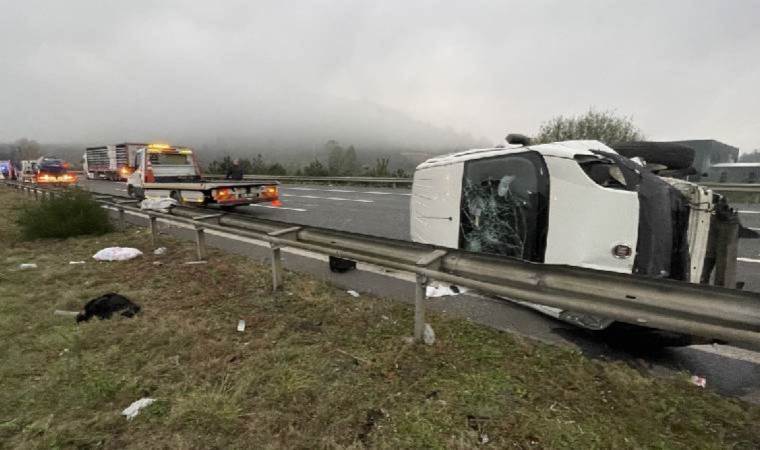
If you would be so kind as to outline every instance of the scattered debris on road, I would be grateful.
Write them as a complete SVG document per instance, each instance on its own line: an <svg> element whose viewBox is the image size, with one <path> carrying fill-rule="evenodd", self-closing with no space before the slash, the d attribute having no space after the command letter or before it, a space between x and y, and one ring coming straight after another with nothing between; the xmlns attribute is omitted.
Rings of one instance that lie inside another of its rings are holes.
<svg viewBox="0 0 760 450"><path fill-rule="evenodd" d="M142 398L134 402L125 409L120 413L125 416L129 420L131 420L137 416L140 410L146 407L155 402L155 399L145 397L147 398Z"/></svg>
<svg viewBox="0 0 760 450"><path fill-rule="evenodd" d="M437 281L432 281L427 285L426 292L426 296L429 298L434 298L448 296L453 296L461 294L467 292L469 289L451 284Z"/></svg>
<svg viewBox="0 0 760 450"><path fill-rule="evenodd" d="M337 273L344 273L356 269L356 261L340 258L333 256L329 256L329 266L331 271Z"/></svg>
<svg viewBox="0 0 760 450"><path fill-rule="evenodd" d="M123 247L108 247L97 252L93 257L95 260L102 261L121 261L133 259L143 254L141 251L135 248Z"/></svg>
<svg viewBox="0 0 760 450"><path fill-rule="evenodd" d="M137 314L140 310L140 306L134 303L127 298L119 294L113 293L108 293L91 300L84 306L83 312L79 313L76 318L78 323L83 321L87 321L96 316L101 319L110 319L113 314L118 312L125 317L130 318Z"/></svg>

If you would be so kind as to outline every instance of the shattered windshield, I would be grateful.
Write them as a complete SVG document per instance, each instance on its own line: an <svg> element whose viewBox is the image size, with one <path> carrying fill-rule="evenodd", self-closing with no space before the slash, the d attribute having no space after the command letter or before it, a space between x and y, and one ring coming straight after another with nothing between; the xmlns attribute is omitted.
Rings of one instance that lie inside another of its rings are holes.
<svg viewBox="0 0 760 450"><path fill-rule="evenodd" d="M460 228L460 247L469 251L514 257L534 261L542 261L545 248L547 213L548 177L541 157L533 152L522 153L465 162L465 172L463 181Z"/></svg>

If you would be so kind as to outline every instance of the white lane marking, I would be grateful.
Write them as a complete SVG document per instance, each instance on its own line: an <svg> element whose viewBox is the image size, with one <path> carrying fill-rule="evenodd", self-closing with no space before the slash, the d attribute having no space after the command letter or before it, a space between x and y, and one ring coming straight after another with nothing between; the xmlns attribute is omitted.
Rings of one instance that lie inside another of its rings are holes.
<svg viewBox="0 0 760 450"><path fill-rule="evenodd" d="M744 210L739 210L738 213L749 214L760 214L760 211Z"/></svg>
<svg viewBox="0 0 760 450"><path fill-rule="evenodd" d="M410 196L413 194L407 193L387 192L373 191L369 191L367 192L363 192L364 194L383 195L395 195L406 196Z"/></svg>
<svg viewBox="0 0 760 450"><path fill-rule="evenodd" d="M312 188L290 187L282 187L281 191L285 192L289 190L312 191L328 192L349 193L365 194L376 195L390 195L411 196L411 193L386 192L378 191L363 191L340 189L320 189Z"/></svg>
<svg viewBox="0 0 760 450"><path fill-rule="evenodd" d="M737 261L741 262L756 263L760 263L760 259L756 259L739 257L738 259L737 257Z"/></svg>
<svg viewBox="0 0 760 450"><path fill-rule="evenodd" d="M751 363L760 364L760 353L740 348L716 344L714 345L697 345L689 346L689 348L726 357Z"/></svg>
<svg viewBox="0 0 760 450"><path fill-rule="evenodd" d="M346 201L366 203L373 203L373 200L363 199L353 199L338 197L324 197L309 195L301 195L283 194L280 196L285 197L303 198L312 199L321 199L337 201Z"/></svg>
<svg viewBox="0 0 760 450"><path fill-rule="evenodd" d="M301 212L305 212L309 211L307 209L299 208L295 208L282 206L262 205L257 204L253 204L249 206L251 206L261 208L278 209L294 211Z"/></svg>

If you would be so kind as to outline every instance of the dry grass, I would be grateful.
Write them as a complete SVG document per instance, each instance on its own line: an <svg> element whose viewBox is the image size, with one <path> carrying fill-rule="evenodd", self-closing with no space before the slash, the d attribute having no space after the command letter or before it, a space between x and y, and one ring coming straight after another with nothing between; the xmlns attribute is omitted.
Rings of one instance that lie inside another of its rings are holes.
<svg viewBox="0 0 760 450"><path fill-rule="evenodd" d="M410 345L401 339L411 331L411 311L404 305L365 296L357 299L305 275L288 273L286 291L271 295L268 270L240 257L213 252L208 265L185 266L194 256L192 245L168 240L169 253L159 257L149 252L146 232L137 229L97 237L21 242L12 221L13 208L27 200L0 187L0 201L11 213L0 216L0 338L4 344L0 349L0 446L7 448L359 448L405 448L476 447L485 434L494 448L635 448L760 448L760 410L739 401L723 398L688 384L684 376L671 379L652 379L623 364L594 361L567 350L539 344L457 320L431 317L439 339L433 347ZM135 319L96 320L77 326L71 318L51 315L54 309L77 310L89 299L110 291L122 293L144 307ZM147 255L129 262L96 263L90 255L109 245L137 246ZM159 399L130 422L118 413L132 402L147 395ZM40 268L19 272L17 265L34 261ZM245 333L235 332L239 318L247 322ZM71 260L86 260L86 265L68 265Z"/></svg>

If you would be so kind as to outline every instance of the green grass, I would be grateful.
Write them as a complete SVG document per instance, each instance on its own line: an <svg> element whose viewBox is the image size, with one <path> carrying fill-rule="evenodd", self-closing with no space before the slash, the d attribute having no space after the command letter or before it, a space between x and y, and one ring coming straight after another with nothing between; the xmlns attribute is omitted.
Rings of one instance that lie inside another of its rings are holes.
<svg viewBox="0 0 760 450"><path fill-rule="evenodd" d="M412 329L412 312L406 305L367 296L356 298L303 274L287 273L284 291L271 295L269 270L246 259L213 251L208 265L187 266L181 263L195 259L193 245L163 238L169 252L161 257L152 255L145 230L57 240L22 241L13 217L27 199L1 188L0 199L10 212L0 217L0 341L0 448L338 448L472 448L487 434L493 448L760 448L760 409L734 399L724 398L688 383L686 374L671 378L651 378L624 364L592 360L567 349L549 346L435 314L430 318L439 340L432 346L407 344L403 339ZM123 293L144 308L135 319L94 320L77 326L72 318L52 315L54 309L77 310L89 299L109 291ZM128 262L96 263L90 255L111 244L141 247L146 256ZM159 399L130 422L119 414L129 404L145 395ZM17 270L23 262L37 262L38 270ZM235 331L238 319L247 321L245 333ZM70 260L87 260L86 265L68 265Z"/></svg>
<svg viewBox="0 0 760 450"><path fill-rule="evenodd" d="M56 238L65 238L83 235L102 235L112 230L107 213L91 197L89 193L79 190L69 190L64 193L60 193L53 199L45 199L40 202L26 205L18 216L17 222L21 230L21 234L25 239Z"/></svg>

